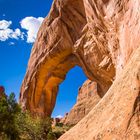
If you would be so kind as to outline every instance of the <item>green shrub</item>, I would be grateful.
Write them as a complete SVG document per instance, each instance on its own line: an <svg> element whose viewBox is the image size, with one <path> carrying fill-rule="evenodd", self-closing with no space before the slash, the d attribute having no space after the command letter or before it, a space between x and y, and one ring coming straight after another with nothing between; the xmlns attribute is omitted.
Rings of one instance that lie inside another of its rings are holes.
<svg viewBox="0 0 140 140"><path fill-rule="evenodd" d="M72 127L68 125L64 125L63 123L57 123L57 124L52 130L53 134L55 135L57 139Z"/></svg>
<svg viewBox="0 0 140 140"><path fill-rule="evenodd" d="M4 93L5 96L2 96L0 99L0 136L3 136L1 137L5 136L5 140L6 139L14 140L19 139L19 134L17 129L15 125L15 117L18 112L20 112L20 109L17 103L16 104L15 95L16 94L12 93L7 97Z"/></svg>
<svg viewBox="0 0 140 140"><path fill-rule="evenodd" d="M31 114L27 112L25 113L26 112L22 113L24 112L18 114L16 119L17 123L15 124L17 124L18 132L20 133L20 137L21 139L36 140L46 140L48 135L51 130L51 119L49 118L42 119L38 117L35 117L35 118L30 115Z"/></svg>
<svg viewBox="0 0 140 140"><path fill-rule="evenodd" d="M2 93L0 93L0 140L56 140L63 134L71 128L71 126L64 125L61 123L57 123L57 124L53 129L52 126L52 120L49 118L45 118L43 119L39 117L34 117L29 113L31 112L22 112L21 108L20 107L16 101L14 92L13 94L12 92L8 97L4 92Z"/></svg>
<svg viewBox="0 0 140 140"><path fill-rule="evenodd" d="M52 132L51 123L51 119L49 118L42 119L39 117L32 117L30 113L28 112L22 112L20 108L20 107L16 101L14 92L12 93L8 96L7 97L5 93L0 93L3 96L0 96L0 140L55 140L55 136Z"/></svg>

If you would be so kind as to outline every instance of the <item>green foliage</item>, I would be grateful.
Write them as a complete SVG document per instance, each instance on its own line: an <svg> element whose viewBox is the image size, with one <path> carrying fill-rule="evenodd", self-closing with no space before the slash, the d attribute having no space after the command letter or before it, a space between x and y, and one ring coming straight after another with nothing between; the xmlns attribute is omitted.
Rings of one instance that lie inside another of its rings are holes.
<svg viewBox="0 0 140 140"><path fill-rule="evenodd" d="M28 140L26 139L31 140L48 140L47 137L49 133L51 130L51 119L49 118L42 119L38 117L33 118L30 114L31 113L25 112L27 113L20 113L18 114L16 119L17 121L17 127L20 134L20 138L23 139Z"/></svg>
<svg viewBox="0 0 140 140"><path fill-rule="evenodd" d="M57 123L57 124L53 129L52 126L52 120L49 118L45 118L43 119L39 117L34 117L28 112L22 112L22 109L21 111L20 107L16 101L14 92L12 93L8 96L7 97L5 93L0 93L1 97L0 95L0 140L56 140L63 134L68 130L70 129L70 126L63 125L62 123Z"/></svg>
<svg viewBox="0 0 140 140"><path fill-rule="evenodd" d="M20 112L20 109L17 103L16 102L14 93L11 93L8 98L5 94L2 95L5 95L1 97L0 100L0 135L4 136L4 135L8 138L6 139L14 140L18 139L18 132L15 126L15 119L16 113Z"/></svg>
<svg viewBox="0 0 140 140"><path fill-rule="evenodd" d="M3 92L3 96L1 96L0 101L0 140L55 140L55 138L51 132L51 119L49 118L42 119L38 117L32 117L29 112L22 112L17 102L16 101L14 93L12 93L8 96L6 96Z"/></svg>
<svg viewBox="0 0 140 140"><path fill-rule="evenodd" d="M48 136L47 134L47 139L45 140L57 140L57 138L54 132L51 131L53 130L49 131Z"/></svg>
<svg viewBox="0 0 140 140"><path fill-rule="evenodd" d="M72 127L72 126L61 124L63 123L57 123L57 124L52 130L53 135L54 134L57 139L67 131Z"/></svg>

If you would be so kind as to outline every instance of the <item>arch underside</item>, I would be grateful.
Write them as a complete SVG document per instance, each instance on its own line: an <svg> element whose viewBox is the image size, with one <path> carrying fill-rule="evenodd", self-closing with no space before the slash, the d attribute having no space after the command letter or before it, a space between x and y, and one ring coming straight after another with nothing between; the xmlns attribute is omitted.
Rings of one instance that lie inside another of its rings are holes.
<svg viewBox="0 0 140 140"><path fill-rule="evenodd" d="M35 114L39 114L43 116L50 116L52 112L55 105L57 95L59 88L59 84L64 81L67 73L70 69L77 65L81 67L89 79L97 82L98 86L98 92L102 98L111 85L115 74L115 69L113 64L108 50L106 46L107 44L107 39L104 38L106 31L104 30L101 31L98 26L104 26L104 24L100 21L95 25L87 22L86 8L81 0L74 1L70 0L64 2L64 1L55 0L50 13L48 17L44 21L39 31L36 41L32 50L31 56L29 62L27 71L21 88L20 99L21 104L23 108L28 109Z"/></svg>

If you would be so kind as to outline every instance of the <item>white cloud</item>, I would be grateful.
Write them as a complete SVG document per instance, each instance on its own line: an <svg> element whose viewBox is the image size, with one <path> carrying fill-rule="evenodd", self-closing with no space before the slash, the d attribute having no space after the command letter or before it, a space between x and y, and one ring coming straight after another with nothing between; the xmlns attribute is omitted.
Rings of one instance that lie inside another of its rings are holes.
<svg viewBox="0 0 140 140"><path fill-rule="evenodd" d="M0 30L3 30L8 28L12 23L12 21L1 20L0 23Z"/></svg>
<svg viewBox="0 0 140 140"><path fill-rule="evenodd" d="M57 117L56 115L56 118L60 118L60 119L64 117L62 115L58 115Z"/></svg>
<svg viewBox="0 0 140 140"><path fill-rule="evenodd" d="M0 23L0 41L5 41L9 39L20 39L18 38L24 39L24 33L19 30L21 29L18 28L14 30L10 28L10 26L12 23L12 21L1 20Z"/></svg>
<svg viewBox="0 0 140 140"><path fill-rule="evenodd" d="M9 27L12 25L12 21L2 20L0 20L0 41L5 41L9 39L20 39L24 40L25 35L27 38L27 42L29 43L33 43L35 41L37 34L38 31L40 26L44 19L43 17L37 17L39 18L31 17L25 17L25 18L21 20L20 24L23 29L27 30L27 34L26 34L19 29L20 28L13 29Z"/></svg>
<svg viewBox="0 0 140 140"><path fill-rule="evenodd" d="M21 29L17 28L18 29L14 29L16 30L11 34L11 38L18 39L18 37L21 37L19 38L24 39L24 33L19 30Z"/></svg>
<svg viewBox="0 0 140 140"><path fill-rule="evenodd" d="M22 19L20 23L22 28L26 30L27 30L27 42L29 43L33 43L35 41L37 34L38 31L40 26L44 19L43 17L37 17L39 18L31 17L24 17L26 18Z"/></svg>

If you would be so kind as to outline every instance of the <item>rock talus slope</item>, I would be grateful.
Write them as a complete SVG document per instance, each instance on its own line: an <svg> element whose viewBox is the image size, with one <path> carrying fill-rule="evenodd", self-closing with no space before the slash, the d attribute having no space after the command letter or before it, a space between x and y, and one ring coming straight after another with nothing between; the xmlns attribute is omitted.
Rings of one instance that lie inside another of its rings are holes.
<svg viewBox="0 0 140 140"><path fill-rule="evenodd" d="M88 115L81 120L76 126L60 138L62 140L82 140L103 139L110 140L114 138L119 139L129 139L131 140L140 138L140 99L139 90L140 82L139 84L140 48L140 38L139 40L140 32L140 0L60 0L54 0L50 13L44 21L38 33L36 41L32 50L26 74L21 88L20 101L23 108L28 109L33 113L45 116L51 115L53 109L55 105L58 89L59 91L59 84L65 80L65 77L68 71L76 65L81 66L90 81L95 81L98 85L98 94L102 98L96 106L90 111Z"/></svg>

